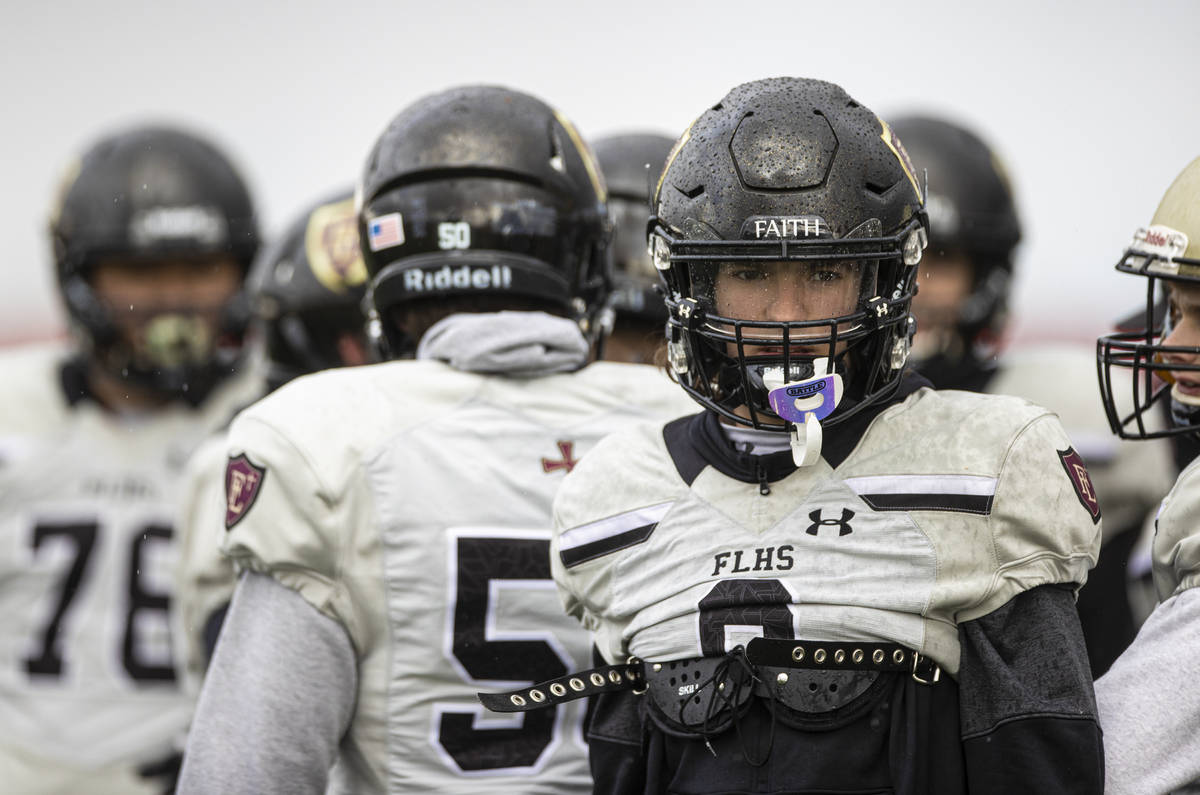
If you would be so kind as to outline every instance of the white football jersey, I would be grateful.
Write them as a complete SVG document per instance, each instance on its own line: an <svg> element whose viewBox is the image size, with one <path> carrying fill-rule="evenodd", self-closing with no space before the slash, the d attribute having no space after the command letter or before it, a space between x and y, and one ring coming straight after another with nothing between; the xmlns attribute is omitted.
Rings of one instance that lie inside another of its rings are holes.
<svg viewBox="0 0 1200 795"><path fill-rule="evenodd" d="M1112 433L1097 392L1095 348L1058 345L1007 352L1002 359L997 374L987 386L988 393L1018 396L1055 411L1074 447L1085 461L1100 502L1106 534L1110 535L1138 526L1151 515L1162 498L1171 487L1174 468L1169 443L1165 440L1122 440ZM1153 425L1159 422L1158 414L1152 413L1146 420ZM1123 391L1118 387L1113 391L1119 395L1132 393L1131 385ZM1114 378L1128 380L1126 372L1114 372Z"/></svg>
<svg viewBox="0 0 1200 795"><path fill-rule="evenodd" d="M652 662L721 655L757 636L820 640L900 643L934 659L952 676L959 668L958 624L988 614L1026 590L1048 583L1083 583L1100 549L1099 511L1081 459L1052 413L1016 398L921 389L875 416L848 456L834 468L823 458L764 487L725 475L667 428L644 426L603 441L566 480L556 499L552 567L568 611L596 632L599 649L609 662L623 662L629 654Z"/></svg>
<svg viewBox="0 0 1200 795"><path fill-rule="evenodd" d="M637 420L662 419L694 410L695 405L658 370L645 366L597 362L575 373L529 378L490 377L456 371L437 361L401 361L325 372L298 379L242 413L231 427L224 512L225 550L240 567L266 572L345 627L359 661L356 711L333 773L333 791L588 793L591 785L581 727L583 704L513 716L490 715L476 700L476 691L512 688L590 666L590 638L562 612L549 572L550 503L564 476L602 437Z"/></svg>
<svg viewBox="0 0 1200 795"><path fill-rule="evenodd" d="M1156 519L1152 553L1154 581L1159 600L1163 601L1180 592L1200 585L1200 458L1184 469L1174 486L1162 502Z"/></svg>
<svg viewBox="0 0 1200 795"><path fill-rule="evenodd" d="M186 726L193 706L177 683L169 636L169 611L176 554L172 535L181 470L194 446L227 420L236 405L255 389L249 375L225 384L199 409L177 406L136 416L117 416L88 399L69 405L61 380L61 367L70 352L57 347L6 352L0 363L6 382L0 393L0 615L0 726L0 788L15 792L136 792L148 786L134 775L133 767L168 755Z"/></svg>

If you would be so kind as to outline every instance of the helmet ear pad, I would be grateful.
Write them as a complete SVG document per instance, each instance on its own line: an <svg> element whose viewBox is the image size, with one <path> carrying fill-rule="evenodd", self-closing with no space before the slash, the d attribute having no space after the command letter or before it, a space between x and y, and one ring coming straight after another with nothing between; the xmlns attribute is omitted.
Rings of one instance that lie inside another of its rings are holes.
<svg viewBox="0 0 1200 795"><path fill-rule="evenodd" d="M92 351L105 351L119 340L119 333L113 319L88 282L79 273L73 273L63 284L62 293L69 317L77 334L85 340Z"/></svg>

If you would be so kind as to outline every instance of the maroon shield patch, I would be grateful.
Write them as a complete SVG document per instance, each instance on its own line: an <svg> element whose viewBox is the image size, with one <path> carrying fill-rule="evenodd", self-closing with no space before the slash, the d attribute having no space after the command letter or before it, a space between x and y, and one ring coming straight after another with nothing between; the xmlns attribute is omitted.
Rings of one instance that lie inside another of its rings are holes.
<svg viewBox="0 0 1200 795"><path fill-rule="evenodd" d="M1072 447L1064 451L1057 451L1064 468L1073 486L1079 501L1090 514L1095 525L1101 518L1099 502L1082 458Z"/></svg>
<svg viewBox="0 0 1200 795"><path fill-rule="evenodd" d="M232 529L245 515L257 497L267 470L254 465L242 454L228 460L225 475L226 512L225 525L227 530Z"/></svg>

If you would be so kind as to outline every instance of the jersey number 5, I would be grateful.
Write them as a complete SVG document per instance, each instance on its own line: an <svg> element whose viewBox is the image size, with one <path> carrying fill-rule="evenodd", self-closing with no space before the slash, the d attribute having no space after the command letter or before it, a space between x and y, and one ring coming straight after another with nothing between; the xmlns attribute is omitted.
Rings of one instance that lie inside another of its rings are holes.
<svg viewBox="0 0 1200 795"><path fill-rule="evenodd" d="M550 578L548 533L513 538L521 531L501 531L510 535L459 535L451 540L455 576L451 651L454 662L474 686L485 687L543 680L565 675L572 662L549 628L562 613ZM524 712L521 724L480 728L476 712L442 711L437 729L438 744L461 772L517 772L535 769L554 737L561 707ZM494 628L498 596L508 589L538 592L539 613L529 616L529 625L520 631L500 632Z"/></svg>

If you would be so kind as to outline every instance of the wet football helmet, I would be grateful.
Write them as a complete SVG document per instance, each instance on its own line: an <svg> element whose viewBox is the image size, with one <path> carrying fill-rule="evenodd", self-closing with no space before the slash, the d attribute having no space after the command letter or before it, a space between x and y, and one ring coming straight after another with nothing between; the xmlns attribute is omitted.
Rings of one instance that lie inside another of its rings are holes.
<svg viewBox="0 0 1200 795"><path fill-rule="evenodd" d="M1165 193L1148 227L1138 229L1115 269L1146 278L1146 300L1140 328L1118 332L1100 337L1097 342L1098 371L1101 395L1112 431L1122 438L1142 439L1200 432L1200 400L1182 390L1172 373L1193 371L1200 382L1200 347L1164 345L1178 319L1177 310L1164 301L1169 284L1200 288L1200 158L1195 159L1183 170ZM1160 429L1148 412L1163 400L1170 400L1171 427ZM1133 378L1121 379L1115 375L1123 370Z"/></svg>
<svg viewBox="0 0 1200 795"><path fill-rule="evenodd" d="M268 387L272 390L303 374L361 362L355 354L366 350L365 325L362 303L366 290L367 275L361 252L352 191L348 189L307 208L276 241L264 248L255 262L248 281L256 316L263 324L266 351Z"/></svg>
<svg viewBox="0 0 1200 795"><path fill-rule="evenodd" d="M593 155L567 118L541 100L513 90L489 85L454 88L419 100L401 112L379 138L367 161L359 186L361 246L370 280L368 291L369 332L387 357L410 353L417 341L407 338L393 318L414 303L447 296L499 296L536 302L577 321L585 334L594 341L600 332L596 319L608 291L607 250L609 232L604 181Z"/></svg>
<svg viewBox="0 0 1200 795"><path fill-rule="evenodd" d="M650 198L675 139L652 133L626 133L606 136L592 140L592 146L604 175L609 194L608 207L614 230L611 252L613 265L613 290L609 303L617 314L618 325L626 317L663 326L666 320L666 310L659 288L661 281L650 257L646 243L646 225L651 213Z"/></svg>
<svg viewBox="0 0 1200 795"><path fill-rule="evenodd" d="M905 116L888 120L904 144L918 173L927 172L929 189L925 198L929 218L930 254L962 257L971 269L969 292L945 325L954 331L925 351L920 344L914 350L914 366L942 387L958 386L963 368L977 369L993 357L1007 321L1007 307L1013 273L1014 251L1021 238L1021 226L1007 170L990 146L973 132L955 123L927 116ZM918 330L922 320L918 311Z"/></svg>
<svg viewBox="0 0 1200 795"><path fill-rule="evenodd" d="M122 329L115 309L97 293L93 279L98 264L105 262L136 262L147 268L182 262L204 267L215 257L232 257L244 279L259 244L257 222L247 187L228 158L209 142L183 130L160 127L138 127L107 136L91 146L67 175L50 226L58 282L73 330L89 356L109 372L149 390L199 403L217 382L232 373L241 358L250 309L242 290L222 306L215 334L199 321L194 307L151 308L137 317L138 340ZM130 307L130 314L142 312L140 307Z"/></svg>
<svg viewBox="0 0 1200 795"><path fill-rule="evenodd" d="M781 387L834 374L839 385L837 399L826 402L822 423L834 425L894 393L907 359L913 327L909 309L914 290L915 268L925 244L927 227L918 184L901 143L886 124L834 84L809 79L773 78L740 85L696 120L672 150L655 193L651 235L652 257L668 283L669 366L689 395L729 420L762 429L788 431L799 421L770 398ZM755 283L804 285L801 297L814 299L802 317L775 310L775 289L759 291L761 307L748 312L723 299L718 283L751 288Z"/></svg>

